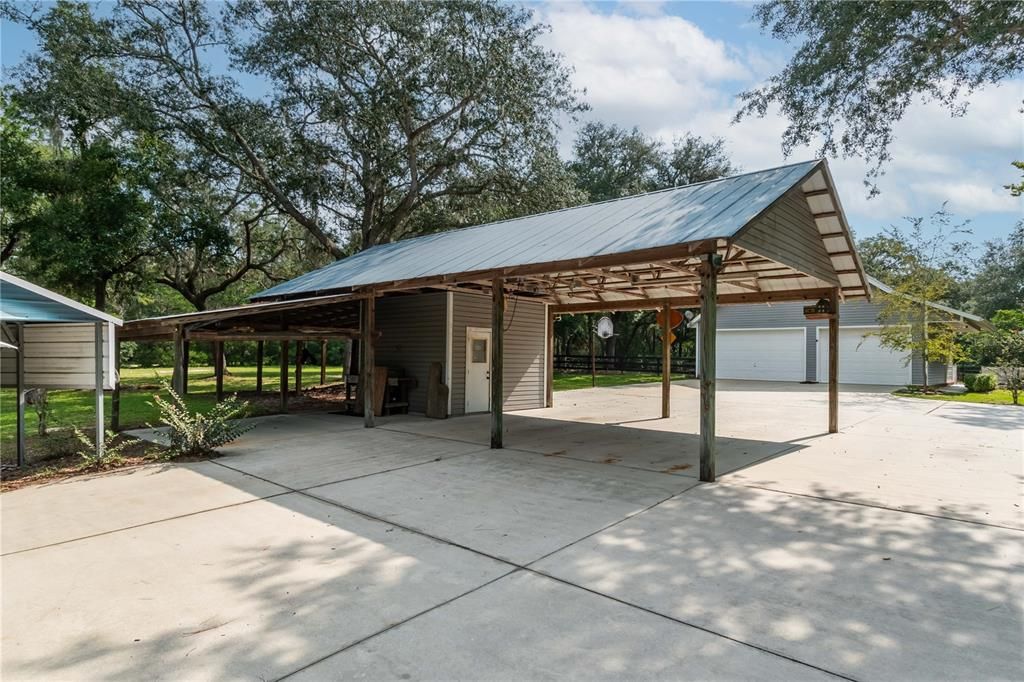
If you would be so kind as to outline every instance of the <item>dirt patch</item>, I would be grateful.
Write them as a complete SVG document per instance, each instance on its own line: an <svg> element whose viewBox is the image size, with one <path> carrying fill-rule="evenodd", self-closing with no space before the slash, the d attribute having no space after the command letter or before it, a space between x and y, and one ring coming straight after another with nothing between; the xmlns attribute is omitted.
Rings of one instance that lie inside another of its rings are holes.
<svg viewBox="0 0 1024 682"><path fill-rule="evenodd" d="M613 457L607 457L600 462L606 464L616 464L621 462L621 458Z"/></svg>
<svg viewBox="0 0 1024 682"><path fill-rule="evenodd" d="M663 473L673 473L686 470L692 468L693 464L680 464L678 465L674 465L664 470L663 469Z"/></svg>

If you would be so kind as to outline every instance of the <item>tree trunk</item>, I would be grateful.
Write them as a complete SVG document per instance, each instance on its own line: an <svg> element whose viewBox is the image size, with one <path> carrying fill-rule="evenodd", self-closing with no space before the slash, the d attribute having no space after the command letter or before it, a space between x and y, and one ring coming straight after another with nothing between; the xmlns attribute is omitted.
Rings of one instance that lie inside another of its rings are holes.
<svg viewBox="0 0 1024 682"><path fill-rule="evenodd" d="M100 311L105 311L106 301L106 292L107 278L99 278L95 281L94 290L94 307Z"/></svg>

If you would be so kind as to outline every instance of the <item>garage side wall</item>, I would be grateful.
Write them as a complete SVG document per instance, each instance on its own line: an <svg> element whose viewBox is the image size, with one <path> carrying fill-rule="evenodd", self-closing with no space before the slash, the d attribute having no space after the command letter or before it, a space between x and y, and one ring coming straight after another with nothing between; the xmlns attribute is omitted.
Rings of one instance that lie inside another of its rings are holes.
<svg viewBox="0 0 1024 682"><path fill-rule="evenodd" d="M379 299L376 308L376 325L380 335L375 348L377 365L395 369L401 368L406 376L416 378L417 384L409 393L409 412L422 413L426 411L427 380L430 362L441 362L443 371L445 362L446 304L446 294L441 292Z"/></svg>
<svg viewBox="0 0 1024 682"><path fill-rule="evenodd" d="M544 406L545 394L544 378L545 362L546 309L544 304L519 298L510 298L505 311L504 385L505 411L539 408ZM491 328L490 295L462 292L454 292L453 299L451 414L458 415L465 414L466 332L467 327Z"/></svg>
<svg viewBox="0 0 1024 682"><path fill-rule="evenodd" d="M766 329L803 327L805 331L806 360L805 365L805 381L817 381L817 350L816 327L821 324L821 320L808 320L803 313L804 302L769 305L720 306L718 313L718 329ZM841 326L877 325L879 305L861 301L852 301L841 305Z"/></svg>

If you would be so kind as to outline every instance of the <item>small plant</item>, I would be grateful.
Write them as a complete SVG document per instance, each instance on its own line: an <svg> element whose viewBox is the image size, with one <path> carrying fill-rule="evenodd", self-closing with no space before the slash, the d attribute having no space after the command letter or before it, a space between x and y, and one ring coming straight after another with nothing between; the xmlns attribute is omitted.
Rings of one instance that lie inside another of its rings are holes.
<svg viewBox="0 0 1024 682"><path fill-rule="evenodd" d="M210 454L217 448L234 440L252 428L252 426L240 424L236 418L243 414L248 406L248 402L241 402L233 395L218 403L205 414L190 410L188 406L166 381L163 386L171 398L167 401L158 395L154 395L154 402L160 411L160 418L169 428L167 435L167 444L170 450L166 458L185 456L197 456Z"/></svg>
<svg viewBox="0 0 1024 682"><path fill-rule="evenodd" d="M83 447L76 452L83 460L85 468L99 467L107 465L118 464L124 461L123 451L127 448L131 441L124 439L118 441L117 434L111 430L107 430L105 434L104 447L102 455L98 452L94 440L76 426L74 432L77 439Z"/></svg>
<svg viewBox="0 0 1024 682"><path fill-rule="evenodd" d="M997 377L992 374L985 373L983 374L969 374L965 375L964 380L965 387L971 392L982 393L987 393L996 389L997 385Z"/></svg>

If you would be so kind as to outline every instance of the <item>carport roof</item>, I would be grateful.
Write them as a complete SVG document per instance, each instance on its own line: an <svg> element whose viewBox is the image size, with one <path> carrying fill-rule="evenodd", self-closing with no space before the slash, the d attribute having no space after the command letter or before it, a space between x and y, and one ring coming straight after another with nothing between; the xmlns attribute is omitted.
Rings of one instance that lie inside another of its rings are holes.
<svg viewBox="0 0 1024 682"><path fill-rule="evenodd" d="M0 272L0 321L13 324L24 323L69 322L107 322L120 326L123 322L117 318L22 279L4 272Z"/></svg>
<svg viewBox="0 0 1024 682"><path fill-rule="evenodd" d="M825 161L815 160L634 196L379 245L254 295L253 301L325 295L371 289L383 291L424 286L482 284L495 275L508 278L510 288L560 304L620 301L696 294L698 255L719 252L726 263L720 277L720 292L727 294L813 290L838 286L845 298L869 297L868 287Z"/></svg>

